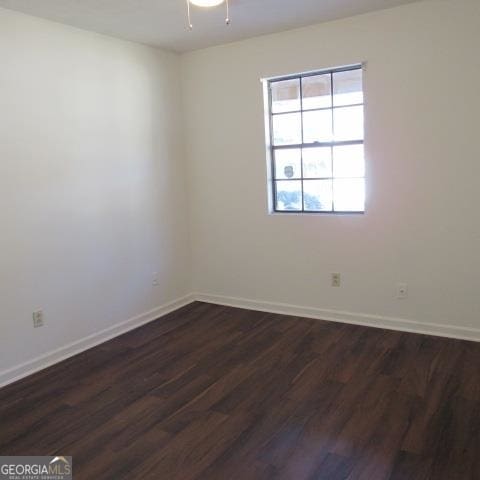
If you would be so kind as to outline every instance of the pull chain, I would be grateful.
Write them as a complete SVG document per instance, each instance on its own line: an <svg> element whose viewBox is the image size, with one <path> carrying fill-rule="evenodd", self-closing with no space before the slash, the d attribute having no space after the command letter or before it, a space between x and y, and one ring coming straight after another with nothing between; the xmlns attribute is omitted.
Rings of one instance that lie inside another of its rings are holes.
<svg viewBox="0 0 480 480"><path fill-rule="evenodd" d="M190 0L186 0L187 6L187 10L188 28L192 31L193 27L191 16L191 7ZM230 25L229 4L229 0L225 0L226 6L226 16L225 21L226 25Z"/></svg>
<svg viewBox="0 0 480 480"><path fill-rule="evenodd" d="M188 26L191 31L193 28L193 26L191 20L190 2L190 0L186 0L187 2L187 8Z"/></svg>

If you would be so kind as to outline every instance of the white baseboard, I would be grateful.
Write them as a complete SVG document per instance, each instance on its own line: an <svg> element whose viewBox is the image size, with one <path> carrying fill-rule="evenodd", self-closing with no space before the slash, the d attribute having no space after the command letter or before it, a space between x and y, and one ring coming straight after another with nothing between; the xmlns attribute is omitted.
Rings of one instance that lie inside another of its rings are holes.
<svg viewBox="0 0 480 480"><path fill-rule="evenodd" d="M384 316L344 311L323 309L296 305L216 295L197 293L193 295L196 300L210 303L273 313L291 315L309 318L380 328L415 333L459 339L473 341L480 341L480 329L449 325L423 322L406 319Z"/></svg>
<svg viewBox="0 0 480 480"><path fill-rule="evenodd" d="M193 295L189 294L152 310L107 328L42 355L6 370L0 371L0 387L7 385L68 358L91 348L129 331L155 320L196 300Z"/></svg>
<svg viewBox="0 0 480 480"><path fill-rule="evenodd" d="M0 371L0 387L7 385L68 358L157 319L194 301L199 301L216 304L280 314L291 315L309 318L409 332L474 341L480 341L480 329L415 321L407 319L376 315L324 309L275 302L271 302L218 295L197 293L187 295L138 316L112 326L6 370Z"/></svg>

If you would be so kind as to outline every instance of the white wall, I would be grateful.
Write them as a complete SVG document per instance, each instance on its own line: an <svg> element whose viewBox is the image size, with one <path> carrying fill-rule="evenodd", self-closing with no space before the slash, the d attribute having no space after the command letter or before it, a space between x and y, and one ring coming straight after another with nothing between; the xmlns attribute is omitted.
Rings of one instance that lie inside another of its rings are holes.
<svg viewBox="0 0 480 480"><path fill-rule="evenodd" d="M0 11L0 373L24 362L177 299L190 291L185 179L180 113L179 58L175 55L7 11ZM43 308L46 326L37 330L32 327L32 310ZM152 287L152 272L158 272L159 286Z"/></svg>
<svg viewBox="0 0 480 480"><path fill-rule="evenodd" d="M480 3L475 0L428 1L358 17L194 52L182 57L0 9L0 384L91 343L104 328L109 336L148 318L193 290L215 300L243 304L238 298L250 299L253 305L293 304L341 319L388 324L387 316L415 321L410 328L480 338L480 217L477 206L480 172L478 130L480 67ZM302 216L268 215L261 78L358 62L366 60L366 147L368 166L368 204L365 216ZM44 310L46 327L33 330L31 312L40 308ZM395 284L400 281L409 283L409 299L395 299ZM343 273L341 289L329 287L331 271ZM409 324L393 320L389 326L409 328ZM152 273L157 271L159 287L152 287ZM443 330L428 323L447 325Z"/></svg>
<svg viewBox="0 0 480 480"><path fill-rule="evenodd" d="M412 320L417 331L429 322L453 327L447 333L480 337L480 219L478 201L480 189L479 92L480 1L476 0L424 1L357 17L193 52L183 57L185 119L187 132L191 227L195 291L211 296L240 297L252 300L352 312L351 319L375 320L374 316L360 317L359 313ZM369 62L365 76L368 203L365 216L267 215L265 151L261 78L362 62ZM408 282L409 299L395 299L396 282ZM330 272L342 272L343 288L330 288Z"/></svg>

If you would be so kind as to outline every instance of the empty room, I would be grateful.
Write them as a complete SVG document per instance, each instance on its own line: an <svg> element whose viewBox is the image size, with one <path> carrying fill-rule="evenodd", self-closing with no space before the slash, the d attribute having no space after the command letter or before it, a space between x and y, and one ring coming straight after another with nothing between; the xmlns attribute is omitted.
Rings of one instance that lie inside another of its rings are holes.
<svg viewBox="0 0 480 480"><path fill-rule="evenodd" d="M480 190L480 0L0 0L0 480L480 480L480 217L477 206Z"/></svg>

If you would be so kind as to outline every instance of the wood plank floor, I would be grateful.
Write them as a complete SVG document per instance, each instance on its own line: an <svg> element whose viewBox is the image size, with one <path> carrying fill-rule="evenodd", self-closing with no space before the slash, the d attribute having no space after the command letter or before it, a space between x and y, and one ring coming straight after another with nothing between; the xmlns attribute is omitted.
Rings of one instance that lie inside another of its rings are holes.
<svg viewBox="0 0 480 480"><path fill-rule="evenodd" d="M167 316L0 390L0 455L73 455L75 480L121 479L190 480L264 479L366 480L455 480L480 479L480 344L476 343L263 313L196 302Z"/></svg>

